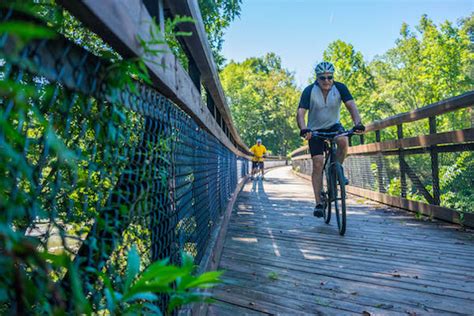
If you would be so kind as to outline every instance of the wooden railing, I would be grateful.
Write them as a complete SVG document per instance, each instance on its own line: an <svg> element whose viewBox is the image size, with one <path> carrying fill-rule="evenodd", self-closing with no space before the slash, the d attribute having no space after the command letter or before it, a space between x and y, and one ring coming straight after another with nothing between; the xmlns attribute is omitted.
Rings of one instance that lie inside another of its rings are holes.
<svg viewBox="0 0 474 316"><path fill-rule="evenodd" d="M99 1L91 0L59 0L58 2L86 25L89 29L97 34L116 51L125 57L133 58L144 55L139 39L146 41L151 40L150 27L155 20L158 25L163 24L163 19L167 16L188 16L194 19L195 23L183 23L178 26L184 31L190 31L192 35L183 37L181 41L189 61L188 72L179 62L166 44L158 44L155 48L164 52L158 57L148 57L146 63L157 90L175 103L196 120L200 126L218 138L222 143L236 154L243 157L249 155L248 147L241 139L232 121L231 115L220 82L217 71L207 39L197 1L176 1L172 0L140 1L136 0L126 1L104 0ZM205 102L203 102L201 95L201 84L207 92Z"/></svg>
<svg viewBox="0 0 474 316"><path fill-rule="evenodd" d="M437 132L436 117L443 114L470 107L474 105L474 90L462 95L445 100L408 112L404 113L379 121L374 122L367 126L365 135L360 136L360 145L351 146L348 151L349 158L354 157L375 156L375 168L374 172L378 190L375 191L353 185L347 187L348 192L375 200L380 202L444 220L474 227L474 213L464 212L441 206L439 170L440 166L438 157L440 153L470 151L474 151L474 128L441 132ZM386 179L383 178L384 160L385 156L397 156L400 182L400 196L389 195L386 191ZM425 187L420 178L418 170L413 170L407 162L406 156L416 154L429 154L431 168L430 172L432 188ZM429 134L411 137L404 137L404 124L412 122L419 122L428 118L429 126ZM293 165L301 167L304 161L310 159L307 146L303 146L291 153ZM407 178L411 181L426 202L410 200L407 193ZM397 139L382 141L381 132L393 126L397 128ZM375 133L375 142L366 145L365 141L371 133ZM346 165L346 172L351 173L350 167Z"/></svg>

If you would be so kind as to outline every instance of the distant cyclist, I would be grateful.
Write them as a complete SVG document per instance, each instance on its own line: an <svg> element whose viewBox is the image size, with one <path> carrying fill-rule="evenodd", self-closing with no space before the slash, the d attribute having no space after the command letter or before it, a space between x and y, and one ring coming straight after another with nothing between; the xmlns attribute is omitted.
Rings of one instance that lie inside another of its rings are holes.
<svg viewBox="0 0 474 316"><path fill-rule="evenodd" d="M311 130L316 130L324 132L335 132L344 129L340 122L340 115L341 101L343 102L350 113L354 125L354 131L363 132L365 128L361 121L359 112L351 94L346 86L342 83L334 81L334 75L335 69L332 63L324 61L316 66L315 70L317 78L314 83L305 88L301 96L297 112L297 122L300 129L300 135L308 140L311 155L313 164L312 177L312 184L316 202L314 212L314 216L319 217L323 216L324 205L321 198L322 178L322 170L324 163L323 153L324 151L324 140L316 137L312 137ZM348 146L348 137L337 137L337 160L342 164L347 154ZM306 113L309 109L307 124L305 119Z"/></svg>
<svg viewBox="0 0 474 316"><path fill-rule="evenodd" d="M262 140L261 139L257 139L256 144L251 147L250 150L253 154L252 163L252 179L254 178L255 174L257 174L260 170L261 172L261 177L263 180L264 174L264 161L265 155L267 151L266 147L262 144Z"/></svg>

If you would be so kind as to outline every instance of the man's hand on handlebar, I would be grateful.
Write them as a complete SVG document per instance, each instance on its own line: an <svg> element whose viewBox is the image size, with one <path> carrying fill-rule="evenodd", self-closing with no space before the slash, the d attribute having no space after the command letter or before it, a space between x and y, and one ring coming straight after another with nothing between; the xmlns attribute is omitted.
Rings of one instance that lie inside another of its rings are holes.
<svg viewBox="0 0 474 316"><path fill-rule="evenodd" d="M365 126L360 122L353 127L354 134L359 134L357 135L363 134L365 130Z"/></svg>
<svg viewBox="0 0 474 316"><path fill-rule="evenodd" d="M311 139L312 135L312 131L311 130L306 128L307 129L301 129L300 132L300 136L306 139L307 140Z"/></svg>

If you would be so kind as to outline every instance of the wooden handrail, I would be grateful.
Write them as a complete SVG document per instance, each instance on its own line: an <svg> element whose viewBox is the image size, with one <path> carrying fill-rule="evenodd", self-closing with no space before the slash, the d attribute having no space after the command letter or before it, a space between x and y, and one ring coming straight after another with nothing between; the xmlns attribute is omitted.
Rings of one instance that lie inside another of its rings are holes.
<svg viewBox="0 0 474 316"><path fill-rule="evenodd" d="M353 154L372 153L376 152L419 147L426 148L433 145L469 142L474 141L474 128L469 129L460 130L434 134L430 135L423 135L415 137L387 141L355 146L349 148L349 154ZM386 119L369 124L366 128L366 132L375 131L392 126L415 121L454 111L474 105L474 90L458 96L429 105L415 110L390 117ZM308 149L307 145L294 150L289 156L292 157L299 153Z"/></svg>
<svg viewBox="0 0 474 316"><path fill-rule="evenodd" d="M143 55L143 50L138 39L140 38L147 42L151 39L149 29L153 21L145 5L139 0L118 1L114 0L58 0L58 2L119 53L126 58L131 58ZM235 146L220 126L201 99L201 95L188 74L180 64L166 44L161 44L154 47L164 52L158 57L145 61L155 88L175 103L188 114L195 119L198 124L216 137L229 149L239 156L248 157L248 153L244 152L248 147L238 138L234 137L244 151ZM224 112L225 120L232 121L227 117L229 113Z"/></svg>
<svg viewBox="0 0 474 316"><path fill-rule="evenodd" d="M304 151L308 149L308 145L303 145L305 146L302 146L295 150L290 153L290 157L292 157L296 155L296 154Z"/></svg>
<svg viewBox="0 0 474 316"><path fill-rule="evenodd" d="M393 150L415 148L413 147L429 148L430 146L437 145L451 144L455 143L457 144L474 141L474 127L469 129L452 131L428 135L424 135L396 140L392 140L349 147L348 154L362 154Z"/></svg>
<svg viewBox="0 0 474 316"><path fill-rule="evenodd" d="M387 127L415 121L431 117L464 108L474 105L474 90L473 90L466 93L419 108L412 111L403 113L378 121L374 122L365 127L367 132L372 131L380 130Z"/></svg>
<svg viewBox="0 0 474 316"><path fill-rule="evenodd" d="M191 55L199 70L204 85L208 90L216 106L220 112L232 135L238 144L247 151L249 151L248 147L242 140L233 123L231 113L224 94L216 67L208 41L198 4L196 0L185 0L183 1L169 0L165 2L165 8L167 8L176 16L188 16L194 19L195 23L182 23L177 26L179 30L185 32L192 32L191 36L182 37L182 41Z"/></svg>

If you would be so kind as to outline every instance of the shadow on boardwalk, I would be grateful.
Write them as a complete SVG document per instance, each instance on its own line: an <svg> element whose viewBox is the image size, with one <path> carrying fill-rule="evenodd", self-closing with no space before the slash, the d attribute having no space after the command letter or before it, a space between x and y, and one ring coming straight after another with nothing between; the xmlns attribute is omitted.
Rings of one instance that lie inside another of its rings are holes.
<svg viewBox="0 0 474 316"><path fill-rule="evenodd" d="M357 198L348 200L348 230L344 237L339 236L335 222L328 225L311 215L314 205L310 183L293 175L289 168L280 168L268 172L264 181L257 180L247 183L237 200L229 225L220 266L225 271L224 278L227 283L213 290L218 302L210 307L209 314L217 315L266 314L326 314L333 315L369 313L373 315L407 314L411 315L446 314L472 314L474 309L474 234L462 230L459 226L415 219L411 214Z"/></svg>

